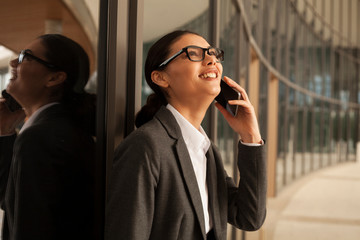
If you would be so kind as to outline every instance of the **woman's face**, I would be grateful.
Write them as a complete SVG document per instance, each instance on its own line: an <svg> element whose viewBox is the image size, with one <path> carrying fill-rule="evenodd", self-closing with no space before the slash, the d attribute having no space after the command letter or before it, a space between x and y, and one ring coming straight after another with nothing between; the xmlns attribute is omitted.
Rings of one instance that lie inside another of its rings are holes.
<svg viewBox="0 0 360 240"><path fill-rule="evenodd" d="M218 62L215 56L211 56L206 53L203 61L197 62L190 61L185 53L182 54L169 63L164 70L164 76L167 80L169 85L166 91L169 97L169 102L172 103L175 101L180 102L183 104L193 104L205 102L212 102L215 97L220 93L220 83L223 69L222 64ZM184 35L171 46L169 57L176 53L186 46L193 45L204 48L208 48L210 45L205 39L197 35L191 34Z"/></svg>
<svg viewBox="0 0 360 240"><path fill-rule="evenodd" d="M12 77L11 75L10 81L7 87L7 91L24 107L33 104L38 99L44 96L46 88L45 84L51 76L51 72L46 66L32 58L26 55L25 56L22 63L18 63L18 57L10 62L11 71ZM47 61L45 55L46 49L42 44L40 39L36 39L25 47L24 49L28 49L29 53L43 60Z"/></svg>

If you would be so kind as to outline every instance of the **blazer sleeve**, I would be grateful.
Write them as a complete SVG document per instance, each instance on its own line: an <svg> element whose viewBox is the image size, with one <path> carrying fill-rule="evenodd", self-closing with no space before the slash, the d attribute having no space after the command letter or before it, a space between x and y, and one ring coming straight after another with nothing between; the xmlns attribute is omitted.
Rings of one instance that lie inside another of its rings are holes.
<svg viewBox="0 0 360 240"><path fill-rule="evenodd" d="M147 240L150 236L154 212L155 194L157 182L157 167L153 165L156 158L156 147L144 138L139 136L131 137L129 136L119 147L115 153L113 164L112 174L108 191L108 196L106 208L105 227L105 240L112 240L130 239L135 240Z"/></svg>
<svg viewBox="0 0 360 240"><path fill-rule="evenodd" d="M2 209L3 207L3 203L5 196L8 179L9 174L9 170L11 165L13 150L14 143L16 138L16 134L9 136L4 136L0 137L0 205Z"/></svg>
<svg viewBox="0 0 360 240"><path fill-rule="evenodd" d="M238 147L238 167L240 174L239 186L236 186L232 178L228 177L226 179L228 190L228 222L241 229L248 231L254 231L259 229L262 225L265 219L266 213L267 176L266 165L266 149L265 145L259 146L248 146L244 145L239 142Z"/></svg>

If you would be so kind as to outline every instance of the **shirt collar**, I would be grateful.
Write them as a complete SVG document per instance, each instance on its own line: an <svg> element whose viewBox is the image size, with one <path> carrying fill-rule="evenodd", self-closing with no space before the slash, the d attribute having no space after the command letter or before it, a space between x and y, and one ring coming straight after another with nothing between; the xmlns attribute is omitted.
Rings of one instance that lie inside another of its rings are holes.
<svg viewBox="0 0 360 240"><path fill-rule="evenodd" d="M169 103L166 107L166 108L171 111L180 127L184 140L188 148L193 148L191 149L197 150L201 149L206 153L208 150L210 146L210 140L201 126L199 130L197 129L185 118L170 104Z"/></svg>
<svg viewBox="0 0 360 240"><path fill-rule="evenodd" d="M32 125L35 121L38 115L43 111L53 105L58 104L60 103L56 102L53 102L48 104L47 104L37 109L27 120L22 127L19 132L19 134L23 132L26 129Z"/></svg>

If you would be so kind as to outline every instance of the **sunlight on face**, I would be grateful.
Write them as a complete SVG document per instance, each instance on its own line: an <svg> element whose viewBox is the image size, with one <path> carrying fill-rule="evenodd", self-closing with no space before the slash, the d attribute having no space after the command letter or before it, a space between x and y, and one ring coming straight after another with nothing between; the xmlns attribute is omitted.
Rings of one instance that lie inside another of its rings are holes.
<svg viewBox="0 0 360 240"><path fill-rule="evenodd" d="M34 102L38 99L45 94L44 87L51 73L47 67L35 60L26 56L20 65L17 58L10 62L11 71L11 75L10 81L7 87L7 91L12 95L24 106L35 103ZM39 39L36 39L25 47L24 49L29 49L33 55L42 59L46 59L45 56L45 48Z"/></svg>
<svg viewBox="0 0 360 240"><path fill-rule="evenodd" d="M167 65L163 72L164 76L170 85L165 90L169 96L169 102L173 104L178 104L190 106L197 105L209 105L220 92L220 82L223 69L221 63L218 62L215 56L211 56L206 53L203 61L197 62L190 61L185 53L183 53ZM169 57L181 50L183 48L192 45L207 48L211 45L206 40L200 36L193 34L187 34L183 36L172 45Z"/></svg>

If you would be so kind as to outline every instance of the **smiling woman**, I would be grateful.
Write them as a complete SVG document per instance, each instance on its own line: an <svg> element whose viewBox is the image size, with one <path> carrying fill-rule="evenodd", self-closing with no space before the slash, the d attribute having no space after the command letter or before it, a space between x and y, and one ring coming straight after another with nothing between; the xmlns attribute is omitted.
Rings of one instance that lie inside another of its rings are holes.
<svg viewBox="0 0 360 240"><path fill-rule="evenodd" d="M226 174L219 152L200 125L208 108L220 91L220 83L223 69L221 62L223 55L222 50L211 47L203 37L190 31L174 31L161 38L150 48L145 64L145 76L148 84L154 92L137 115L136 120L137 129L124 140L116 149L109 189L108 201L106 209L105 239L131 239L135 240L146 239L226 239L227 221L240 229L249 230L259 229L265 220L266 206L266 160L264 143L261 138L254 110L244 89L226 76L223 80L242 94L242 100L231 100L229 104L241 106L237 115L233 116L218 104L216 105L234 131L243 137L238 144L238 166L241 176L241 181L238 185Z"/></svg>
<svg viewBox="0 0 360 240"><path fill-rule="evenodd" d="M93 139L95 126L95 97L85 92L84 88L89 76L89 58L81 46L72 40L62 35L54 34L47 34L39 37L26 45L25 50L21 51L18 57L10 62L11 70L11 78L6 90L19 102L23 109L12 112L6 106L6 99L0 98L0 202L5 214L2 239L94 239L94 158L95 144ZM27 119L17 135L15 127L26 115Z"/></svg>

